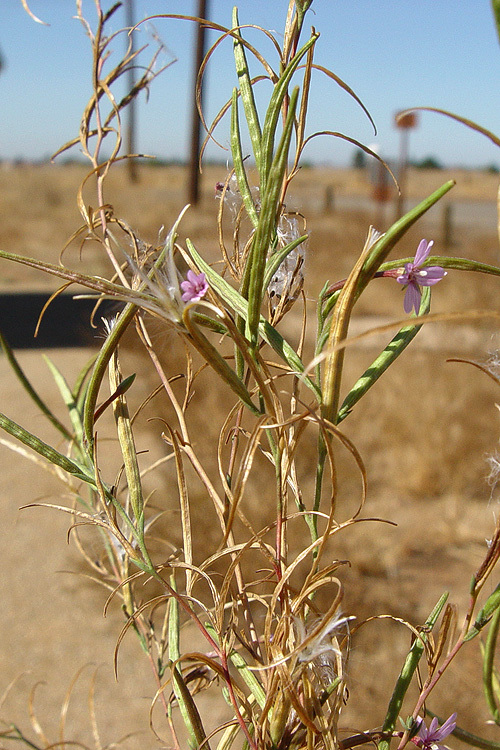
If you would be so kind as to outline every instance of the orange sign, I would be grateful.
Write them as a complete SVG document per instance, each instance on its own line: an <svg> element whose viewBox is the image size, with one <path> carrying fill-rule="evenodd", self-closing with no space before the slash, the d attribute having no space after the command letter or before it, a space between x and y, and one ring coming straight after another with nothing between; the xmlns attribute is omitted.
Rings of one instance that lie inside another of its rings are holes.
<svg viewBox="0 0 500 750"><path fill-rule="evenodd" d="M417 115L414 111L400 116L396 115L395 119L397 127L403 129L411 129L417 127L418 121Z"/></svg>

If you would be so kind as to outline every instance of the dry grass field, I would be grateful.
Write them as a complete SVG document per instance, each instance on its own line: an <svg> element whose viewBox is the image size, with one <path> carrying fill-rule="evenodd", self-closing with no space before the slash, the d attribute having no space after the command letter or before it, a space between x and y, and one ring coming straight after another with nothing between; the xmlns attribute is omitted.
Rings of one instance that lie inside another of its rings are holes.
<svg viewBox="0 0 500 750"><path fill-rule="evenodd" d="M369 615L391 614L421 624L445 588L461 616L467 602L469 580L481 560L498 511L497 498L487 482L487 455L496 453L500 435L499 392L492 380L470 365L445 361L452 356L484 361L499 344L498 327L490 321L430 325L365 398L363 410L356 409L342 428L359 450L367 467L369 493L364 515L391 520L398 524L366 523L344 537L336 536L332 556L351 561L340 571L345 590L344 610L360 620ZM52 743L58 741L58 714L72 679L83 668L68 715L68 737L93 745L88 695L96 672L97 725L102 731L102 747L136 730L147 730L124 741L124 747L154 747L155 740L147 731L149 703L154 693L147 662L131 634L122 643L118 683L113 676L113 648L123 620L117 606L103 619L102 610L107 593L90 580L71 536L67 545L68 518L46 509L18 509L35 500L57 501L57 480L0 445L2 520L0 525L2 626L0 646L0 693L17 677L0 711L1 719L29 727L29 691L41 680L34 697L35 710ZM80 222L74 196L84 173L80 167L24 167L0 170L0 249L54 262ZM304 170L299 174L290 196L306 218L310 236L305 288L307 298L313 298L327 278L332 282L344 277L360 249L377 209L366 202L323 212L325 186L333 185L335 198L367 199L372 189L359 171ZM355 638L348 674L351 698L343 714L346 727L378 726L410 639L407 629L381 618L363 626ZM184 204L184 169L143 167L138 185L129 185L118 168L109 178L107 199L145 240L154 241L161 225L170 226ZM495 738L480 691L479 645L475 640L455 664L429 708L439 705L446 717L455 709L464 728ZM499 246L495 228L471 217L470 228L455 231L453 247L443 247L440 220L412 228L399 248L400 255L413 255L420 238L435 239L435 251L499 263ZM499 280L452 271L434 293L433 310L498 309ZM407 191L410 199L422 198L452 176L458 181L449 201L494 203L499 182L496 175L454 171L411 172ZM204 171L202 206L189 211L180 229L210 261L217 257L215 182L226 176L214 166ZM362 298L355 324L359 328L403 316L401 288L389 279L378 279ZM50 432L0 358L0 410L48 440ZM55 290L58 282L28 269L2 262L0 291ZM339 514L347 516L358 501L361 482L351 458L339 452ZM58 395L39 351L21 351L19 360L50 404L58 404ZM347 350L346 379L354 381L377 355L382 339L374 336ZM151 404L139 428L138 447L153 457L161 455L160 426L146 417L163 417L161 400ZM47 351L71 383L91 353L87 349ZM63 262L105 275L107 265L90 246L79 261L77 246L68 248ZM131 336L122 357L125 372L145 372L145 359ZM196 398L206 399L206 416L223 407L224 395L209 390L209 374L198 384ZM155 333L161 356L175 372L175 338L158 328ZM140 378L131 399L138 403L156 384L149 375ZM178 542L175 511L171 509L158 530ZM300 325L299 309L283 322L285 334L295 341ZM157 491L168 508L172 477L166 468ZM201 495L195 515L206 539L211 535ZM192 429L209 436L214 421L210 416ZM265 524L267 511L258 503L251 512ZM255 486L255 497L265 497L265 478ZM307 455L303 456L305 483L314 479L307 476ZM204 456L208 465L216 461L215 453Z"/></svg>

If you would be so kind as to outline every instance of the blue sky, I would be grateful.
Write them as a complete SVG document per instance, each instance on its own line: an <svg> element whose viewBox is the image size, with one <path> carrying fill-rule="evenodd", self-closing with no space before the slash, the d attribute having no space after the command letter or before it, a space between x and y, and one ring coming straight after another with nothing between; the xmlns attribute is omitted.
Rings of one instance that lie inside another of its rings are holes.
<svg viewBox="0 0 500 750"><path fill-rule="evenodd" d="M379 130L376 137L361 108L335 84L319 73L314 78L307 132L325 129L340 131L369 145L378 144L381 153L389 158L397 154L399 135L392 122L395 110L416 105L436 106L461 114L500 134L500 51L489 0L354 0L314 0L307 22L321 32L314 61L330 68L353 88L371 113ZM72 0L30 0L31 9L51 26L36 25L25 13L19 0L0 0L0 49L6 65L0 75L0 158L42 158L78 133L80 115L90 93L90 45L79 22L72 17L76 10ZM138 146L141 151L168 158L186 156L188 145L188 123L193 27L189 22L156 19L153 24L169 52L178 59L152 85L149 100L141 96L138 112ZM432 155L449 166L500 164L500 151L489 140L437 114L422 113L418 128L410 135L410 156L417 159ZM206 79L206 116L214 115L230 94L235 81L230 42L213 56ZM240 0L240 23L257 23L280 36L288 0ZM335 139L321 137L312 142L304 157L308 160L338 165L351 162L353 147ZM135 0L137 18L162 12L195 14L195 0ZM209 16L219 24L230 25L233 0L209 0ZM249 38L269 54L271 64L276 62L271 48L260 35L251 30ZM95 19L93 0L82 0L90 21ZM228 127L223 123L217 132L222 143L228 145ZM117 30L124 22L123 11L117 12L112 29ZM263 102L270 89L265 83L260 84L259 102ZM210 156L226 159L225 152L211 147ZM141 33L140 44L149 40L147 31ZM120 52L121 41L117 40L112 47Z"/></svg>

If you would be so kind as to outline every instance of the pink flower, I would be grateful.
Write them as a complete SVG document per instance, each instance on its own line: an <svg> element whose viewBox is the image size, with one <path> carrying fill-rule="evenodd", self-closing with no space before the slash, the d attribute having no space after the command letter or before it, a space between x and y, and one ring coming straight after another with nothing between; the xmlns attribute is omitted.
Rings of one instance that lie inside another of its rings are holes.
<svg viewBox="0 0 500 750"><path fill-rule="evenodd" d="M208 289L208 285L204 272L198 275L191 270L188 270L186 280L181 283L181 288L183 292L182 296L182 300L187 303L190 302L198 302L206 293Z"/></svg>
<svg viewBox="0 0 500 750"><path fill-rule="evenodd" d="M442 750L447 747L441 742L456 729L456 718L457 714L453 713L438 729L438 720L435 716L431 722L428 730L422 718L419 719L420 723L418 734L411 740L422 750Z"/></svg>
<svg viewBox="0 0 500 750"><path fill-rule="evenodd" d="M419 243L415 256L414 261L405 264L404 269L400 269L397 279L398 283L405 285L406 289L404 300L404 309L406 313L410 313L413 308L418 315L420 305L421 295L420 286L431 286L443 279L447 272L441 266L434 266L422 267L428 256L434 241L427 242L424 238Z"/></svg>

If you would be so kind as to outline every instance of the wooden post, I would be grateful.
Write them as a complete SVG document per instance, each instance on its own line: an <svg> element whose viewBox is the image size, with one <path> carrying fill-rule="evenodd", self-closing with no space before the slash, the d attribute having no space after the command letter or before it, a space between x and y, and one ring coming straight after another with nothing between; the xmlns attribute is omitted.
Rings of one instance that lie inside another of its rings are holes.
<svg viewBox="0 0 500 750"><path fill-rule="evenodd" d="M324 200L324 213L333 213L334 207L334 189L333 185L329 184L325 187Z"/></svg>
<svg viewBox="0 0 500 750"><path fill-rule="evenodd" d="M192 110L191 117L191 139L188 180L188 203L194 205L198 204L200 196L199 183L200 176L199 169L199 160L201 140L201 122L196 101L196 87L198 75L205 53L205 33L206 29L204 25L200 23L197 27L194 61L193 80ZM198 0L198 6L197 17L206 19L208 0Z"/></svg>
<svg viewBox="0 0 500 750"><path fill-rule="evenodd" d="M453 246L453 208L451 202L446 202L443 207L443 218L442 233L443 243L446 248Z"/></svg>

